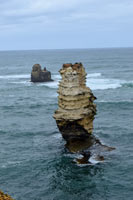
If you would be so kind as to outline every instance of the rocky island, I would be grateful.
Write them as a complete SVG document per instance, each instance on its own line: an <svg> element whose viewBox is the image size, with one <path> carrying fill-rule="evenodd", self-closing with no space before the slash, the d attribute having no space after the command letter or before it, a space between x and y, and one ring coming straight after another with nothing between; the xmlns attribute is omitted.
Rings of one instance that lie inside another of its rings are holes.
<svg viewBox="0 0 133 200"><path fill-rule="evenodd" d="M34 64L32 68L31 77L31 82L44 82L53 81L51 78L51 72L46 70L46 69L45 67L42 71L41 66L40 64Z"/></svg>

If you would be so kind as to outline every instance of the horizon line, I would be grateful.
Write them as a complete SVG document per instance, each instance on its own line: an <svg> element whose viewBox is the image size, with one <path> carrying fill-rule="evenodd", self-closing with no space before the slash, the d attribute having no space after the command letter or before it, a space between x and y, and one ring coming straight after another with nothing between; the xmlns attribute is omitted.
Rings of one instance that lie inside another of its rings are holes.
<svg viewBox="0 0 133 200"><path fill-rule="evenodd" d="M96 49L122 49L127 48L125 49L129 48L133 48L133 47L91 47L89 48L48 48L44 49L46 48L42 49L44 48L40 49L39 48L35 49L12 49L0 50L0 52L7 51L40 51L43 50L41 51L46 50L85 50L89 49L87 50Z"/></svg>

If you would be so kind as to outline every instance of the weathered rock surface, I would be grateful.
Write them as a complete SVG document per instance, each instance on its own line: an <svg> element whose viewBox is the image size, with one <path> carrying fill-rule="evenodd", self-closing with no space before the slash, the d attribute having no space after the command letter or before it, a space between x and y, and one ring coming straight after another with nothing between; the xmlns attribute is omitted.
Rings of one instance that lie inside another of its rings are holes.
<svg viewBox="0 0 133 200"><path fill-rule="evenodd" d="M93 124L94 116L96 113L96 106L93 102L96 98L93 94L90 88L86 87L86 73L84 68L82 64L80 63L75 63L74 65L70 64L64 64L60 72L62 79L59 84L59 88L58 91L59 95L58 98L58 102L59 108L55 112L54 117L56 120L57 125L62 135L67 141L75 139L84 139L90 137L91 134L93 129Z"/></svg>
<svg viewBox="0 0 133 200"><path fill-rule="evenodd" d="M46 70L46 69L45 67L43 71L41 68L41 65L39 64L35 64L34 66L33 64L31 75L31 82L44 82L53 81L51 78L51 72Z"/></svg>
<svg viewBox="0 0 133 200"><path fill-rule="evenodd" d="M13 200L9 195L5 194L1 191L0 192L0 200Z"/></svg>

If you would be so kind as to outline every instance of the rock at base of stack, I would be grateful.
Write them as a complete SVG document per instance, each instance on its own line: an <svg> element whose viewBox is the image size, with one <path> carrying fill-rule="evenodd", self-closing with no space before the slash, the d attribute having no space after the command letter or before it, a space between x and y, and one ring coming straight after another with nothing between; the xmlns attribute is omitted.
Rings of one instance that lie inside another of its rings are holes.
<svg viewBox="0 0 133 200"><path fill-rule="evenodd" d="M90 137L91 134L93 129L93 124L94 116L96 113L96 106L93 102L96 98L93 94L90 88L86 87L86 73L82 63L75 63L74 65L70 64L64 64L60 72L62 79L59 84L58 94L59 92L58 100L58 104L59 108L55 112L54 117L56 121L57 125L59 129L62 134L63 138L67 140L67 141L78 140L78 139L83 140Z"/></svg>
<svg viewBox="0 0 133 200"><path fill-rule="evenodd" d="M1 191L0 192L0 200L13 200L9 195L5 194Z"/></svg>

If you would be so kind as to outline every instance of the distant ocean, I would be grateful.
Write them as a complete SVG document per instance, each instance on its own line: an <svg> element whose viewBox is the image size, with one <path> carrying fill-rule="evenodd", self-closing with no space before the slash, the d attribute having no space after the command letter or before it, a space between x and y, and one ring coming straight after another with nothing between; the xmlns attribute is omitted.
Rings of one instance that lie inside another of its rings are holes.
<svg viewBox="0 0 133 200"><path fill-rule="evenodd" d="M0 51L0 189L9 194L16 200L107 200L133 200L133 48L117 48L115 49L102 49L48 50L20 51ZM94 94L98 98L95 102L97 105L97 114L94 123L94 129L93 133L105 144L111 146L116 147L116 150L109 153L104 162L82 167L72 162L77 155L68 153L64 146L65 142L62 138L59 132L55 121L52 116L57 107L57 93L58 83L60 79L59 71L63 63L69 63L82 62L87 72L87 86L91 88ZM36 62L51 71L54 82L34 84L30 82L30 75L32 67Z"/></svg>

